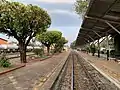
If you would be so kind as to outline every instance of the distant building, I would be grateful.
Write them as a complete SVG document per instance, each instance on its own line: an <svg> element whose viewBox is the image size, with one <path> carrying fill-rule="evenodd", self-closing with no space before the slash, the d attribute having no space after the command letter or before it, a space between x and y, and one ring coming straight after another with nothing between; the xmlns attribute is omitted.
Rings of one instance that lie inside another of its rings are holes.
<svg viewBox="0 0 120 90"><path fill-rule="evenodd" d="M14 42L9 42L8 40L1 38L0 39L0 52L5 52L3 51L8 52L13 52L18 50L18 48L17 44L13 43Z"/></svg>
<svg viewBox="0 0 120 90"><path fill-rule="evenodd" d="M2 38L0 38L0 45L3 44L8 44L8 41Z"/></svg>

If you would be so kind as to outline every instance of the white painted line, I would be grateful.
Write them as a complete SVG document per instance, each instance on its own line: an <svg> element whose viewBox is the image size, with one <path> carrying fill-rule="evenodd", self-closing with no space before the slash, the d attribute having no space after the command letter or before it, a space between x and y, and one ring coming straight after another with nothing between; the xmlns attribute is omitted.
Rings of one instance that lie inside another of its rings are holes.
<svg viewBox="0 0 120 90"><path fill-rule="evenodd" d="M12 83L14 87L18 90L24 90L22 88L18 86L18 82L17 81L14 77L14 75L13 77L12 75L8 77Z"/></svg>
<svg viewBox="0 0 120 90"><path fill-rule="evenodd" d="M118 81L114 78L110 76L109 76L103 72L103 71L98 68L93 64L91 63L87 60L86 59L86 58L82 56L83 59L91 65L99 72L106 78L111 82L114 84L120 89L120 82ZM80 55L79 52L78 54Z"/></svg>
<svg viewBox="0 0 120 90"><path fill-rule="evenodd" d="M15 77L11 76L8 78L12 79Z"/></svg>
<svg viewBox="0 0 120 90"><path fill-rule="evenodd" d="M98 71L106 78L111 82L114 83L120 90L120 82L115 79L109 75L106 74L101 70L94 65L89 62L94 68Z"/></svg>

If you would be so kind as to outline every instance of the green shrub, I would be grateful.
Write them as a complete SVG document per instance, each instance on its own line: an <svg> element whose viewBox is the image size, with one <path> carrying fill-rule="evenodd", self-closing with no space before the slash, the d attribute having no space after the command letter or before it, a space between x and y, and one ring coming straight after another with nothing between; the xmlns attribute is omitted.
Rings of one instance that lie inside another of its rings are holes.
<svg viewBox="0 0 120 90"><path fill-rule="evenodd" d="M44 50L42 48L40 49L34 49L33 51L36 55L41 56L45 55L44 54Z"/></svg>
<svg viewBox="0 0 120 90"><path fill-rule="evenodd" d="M3 55L0 59L0 66L3 67L10 67L11 65L11 64L8 59L7 59L5 55Z"/></svg>
<svg viewBox="0 0 120 90"><path fill-rule="evenodd" d="M44 58L47 58L49 56L44 55L40 57Z"/></svg>
<svg viewBox="0 0 120 90"><path fill-rule="evenodd" d="M55 53L54 50L54 49L49 52L53 55Z"/></svg>

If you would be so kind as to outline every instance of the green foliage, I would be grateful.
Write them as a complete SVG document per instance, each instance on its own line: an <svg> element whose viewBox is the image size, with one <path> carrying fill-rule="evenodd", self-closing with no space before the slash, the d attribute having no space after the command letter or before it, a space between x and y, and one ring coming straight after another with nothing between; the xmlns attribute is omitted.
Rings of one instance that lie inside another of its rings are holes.
<svg viewBox="0 0 120 90"><path fill-rule="evenodd" d="M53 56L54 52L54 49L50 50L50 52Z"/></svg>
<svg viewBox="0 0 120 90"><path fill-rule="evenodd" d="M65 37L60 37L62 38L58 40L55 44L55 48L54 52L56 53L57 52L61 52L64 46L64 44L68 43L68 40L65 39Z"/></svg>
<svg viewBox="0 0 120 90"><path fill-rule="evenodd" d="M0 4L2 4L8 1L4 0L0 0Z"/></svg>
<svg viewBox="0 0 120 90"><path fill-rule="evenodd" d="M61 38L62 34L60 31L48 31L41 34L38 34L36 37L38 40L39 41L44 45L47 47L48 52L49 54L49 50L48 50L51 45L55 43Z"/></svg>
<svg viewBox="0 0 120 90"><path fill-rule="evenodd" d="M41 8L37 6L34 6L30 4L31 5L25 5L21 3L15 2L5 2L7 3L0 4L0 32L3 33L7 34L8 36L12 36L19 42L19 46L21 54L21 61L26 62L26 48L32 38L36 36L37 33L40 33L45 32L48 27L50 27L51 23L51 19L49 15L48 15L46 11L45 11Z"/></svg>
<svg viewBox="0 0 120 90"><path fill-rule="evenodd" d="M3 67L10 67L11 65L11 64L8 60L4 54L0 59L0 66Z"/></svg>
<svg viewBox="0 0 120 90"><path fill-rule="evenodd" d="M90 52L90 47L87 46L86 49L87 52Z"/></svg>
<svg viewBox="0 0 120 90"><path fill-rule="evenodd" d="M51 20L49 16L46 11L45 11L37 6L29 5L25 5L17 2L13 2L11 3L7 3L0 5L0 11L1 15L0 20L0 24L1 32L8 34L10 36L14 36L19 42L19 38L25 39L30 36L34 34L35 35L36 33L46 31L46 27L47 28L50 26L51 22Z"/></svg>
<svg viewBox="0 0 120 90"><path fill-rule="evenodd" d="M68 40L65 39L65 37L61 37L61 39L57 42L59 43L63 44L61 45L68 43Z"/></svg>
<svg viewBox="0 0 120 90"><path fill-rule="evenodd" d="M97 48L93 42L90 46L90 51L93 55L94 57L94 55L97 50Z"/></svg>
<svg viewBox="0 0 120 90"><path fill-rule="evenodd" d="M88 5L88 0L76 0L75 7L75 9L76 13L80 15L85 13L87 11Z"/></svg>
<svg viewBox="0 0 120 90"><path fill-rule="evenodd" d="M45 55L44 54L44 52L43 48L39 49L34 49L33 51L36 55L41 56Z"/></svg>
<svg viewBox="0 0 120 90"><path fill-rule="evenodd" d="M110 52L110 56L113 57L115 57L115 50L111 50Z"/></svg>
<svg viewBox="0 0 120 90"><path fill-rule="evenodd" d="M41 43L45 45L45 46L50 45L54 43L60 39L62 35L62 33L58 31L48 31L41 34L39 34L38 33L37 38Z"/></svg>
<svg viewBox="0 0 120 90"><path fill-rule="evenodd" d="M72 49L76 49L75 48L76 41L73 41L70 46Z"/></svg>

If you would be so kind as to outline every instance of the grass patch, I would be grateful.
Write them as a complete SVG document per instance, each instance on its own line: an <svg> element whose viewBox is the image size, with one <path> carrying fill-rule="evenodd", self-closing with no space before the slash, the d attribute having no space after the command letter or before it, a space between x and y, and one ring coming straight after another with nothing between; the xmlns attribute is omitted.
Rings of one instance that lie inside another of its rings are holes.
<svg viewBox="0 0 120 90"><path fill-rule="evenodd" d="M0 66L6 68L7 68L11 66L11 64L7 58L6 59L6 54L3 54L1 58L0 56Z"/></svg>
<svg viewBox="0 0 120 90"><path fill-rule="evenodd" d="M12 65L9 67L0 67L0 73L5 71L8 70L12 69L18 66Z"/></svg>
<svg viewBox="0 0 120 90"><path fill-rule="evenodd" d="M39 58L48 58L49 56L44 55Z"/></svg>

